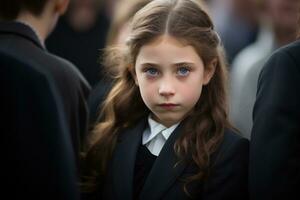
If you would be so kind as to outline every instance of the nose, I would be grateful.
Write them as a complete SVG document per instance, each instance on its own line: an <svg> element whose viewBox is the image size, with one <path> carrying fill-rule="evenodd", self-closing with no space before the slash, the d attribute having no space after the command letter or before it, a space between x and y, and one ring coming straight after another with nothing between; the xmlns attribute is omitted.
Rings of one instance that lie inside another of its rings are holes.
<svg viewBox="0 0 300 200"><path fill-rule="evenodd" d="M160 84L159 90L159 94L162 96L167 97L173 96L175 93L175 87L172 81L173 80L167 79L163 80L162 80Z"/></svg>

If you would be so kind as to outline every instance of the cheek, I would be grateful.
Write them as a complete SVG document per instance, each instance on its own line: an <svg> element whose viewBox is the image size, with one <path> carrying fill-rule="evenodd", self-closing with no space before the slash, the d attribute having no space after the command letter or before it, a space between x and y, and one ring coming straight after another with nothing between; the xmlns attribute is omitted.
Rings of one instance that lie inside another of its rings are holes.
<svg viewBox="0 0 300 200"><path fill-rule="evenodd" d="M197 81L190 84L184 85L183 85L180 90L181 90L181 95L185 102L186 102L191 105L196 104L196 103L199 99L201 95L202 89L202 82L199 82Z"/></svg>
<svg viewBox="0 0 300 200"><path fill-rule="evenodd" d="M139 89L142 97L145 103L146 104L151 103L149 102L153 101L153 98L156 92L156 88L154 84L150 84L149 82L141 81L139 81Z"/></svg>
<svg viewBox="0 0 300 200"><path fill-rule="evenodd" d="M188 87L183 90L182 91L182 97L184 98L185 102L188 102L190 104L195 104L199 99L201 95L202 87L193 88L189 87Z"/></svg>

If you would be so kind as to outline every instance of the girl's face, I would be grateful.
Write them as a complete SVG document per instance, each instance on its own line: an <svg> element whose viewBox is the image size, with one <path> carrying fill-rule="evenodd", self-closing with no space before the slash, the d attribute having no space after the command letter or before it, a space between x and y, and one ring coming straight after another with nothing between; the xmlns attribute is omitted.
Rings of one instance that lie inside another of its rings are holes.
<svg viewBox="0 0 300 200"><path fill-rule="evenodd" d="M215 65L212 63L207 70L204 69L204 65L202 60L193 47L185 45L175 38L167 35L164 35L157 38L151 42L145 45L141 48L136 60L135 67L135 79L140 91L143 100L146 105L153 113L153 119L168 127L183 120L186 116L193 108L199 99L202 91L202 86L209 82L215 70Z"/></svg>

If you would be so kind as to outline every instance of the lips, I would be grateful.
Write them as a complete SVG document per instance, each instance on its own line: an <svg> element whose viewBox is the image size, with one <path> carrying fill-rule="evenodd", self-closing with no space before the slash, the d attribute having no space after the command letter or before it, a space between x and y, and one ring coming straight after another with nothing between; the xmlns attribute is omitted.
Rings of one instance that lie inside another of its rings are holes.
<svg viewBox="0 0 300 200"><path fill-rule="evenodd" d="M179 104L167 103L162 103L164 104L159 104L159 106L165 109L173 109L178 106L179 106Z"/></svg>

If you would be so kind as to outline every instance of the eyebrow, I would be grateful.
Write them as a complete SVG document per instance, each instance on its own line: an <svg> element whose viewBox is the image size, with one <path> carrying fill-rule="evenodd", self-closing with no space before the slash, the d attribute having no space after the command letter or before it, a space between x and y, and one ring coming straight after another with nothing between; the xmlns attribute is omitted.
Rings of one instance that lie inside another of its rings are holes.
<svg viewBox="0 0 300 200"><path fill-rule="evenodd" d="M180 63L175 63L171 65L177 67L179 66L186 65L194 66L195 64L192 62L178 62ZM139 64L144 67L151 66L155 67L159 67L162 66L156 63L147 62Z"/></svg>
<svg viewBox="0 0 300 200"><path fill-rule="evenodd" d="M147 62L145 63L141 63L140 65L144 67L150 66L159 67L160 65L155 63Z"/></svg>
<svg viewBox="0 0 300 200"><path fill-rule="evenodd" d="M172 65L178 66L187 65L192 66L196 65L194 63L190 62L178 62L180 63L176 63Z"/></svg>

